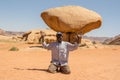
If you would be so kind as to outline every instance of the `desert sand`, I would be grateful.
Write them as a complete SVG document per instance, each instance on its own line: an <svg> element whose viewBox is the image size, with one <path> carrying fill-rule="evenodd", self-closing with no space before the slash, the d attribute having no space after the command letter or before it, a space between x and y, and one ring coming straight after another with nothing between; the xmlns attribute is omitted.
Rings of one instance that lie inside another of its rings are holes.
<svg viewBox="0 0 120 80"><path fill-rule="evenodd" d="M23 43L5 42L0 42L0 80L120 80L120 46L112 46L104 48L96 48L92 49L86 48L80 48L80 46L77 50L70 52L69 61L69 65L71 70L71 74L68 75L60 73L54 73L56 74L49 73L48 74L47 69L50 63L51 56L51 52L47 50L42 48L40 44L27 44ZM20 51L9 51L10 48L14 46L20 49L18 50Z"/></svg>

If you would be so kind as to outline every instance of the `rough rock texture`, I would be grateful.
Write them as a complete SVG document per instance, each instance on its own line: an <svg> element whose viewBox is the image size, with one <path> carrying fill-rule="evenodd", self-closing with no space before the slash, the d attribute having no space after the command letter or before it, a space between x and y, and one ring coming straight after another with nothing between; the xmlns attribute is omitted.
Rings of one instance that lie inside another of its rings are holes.
<svg viewBox="0 0 120 80"><path fill-rule="evenodd" d="M39 43L40 36L41 38L40 31L38 30L33 30L29 31L25 33L26 35L26 39L24 39L28 42L26 43Z"/></svg>
<svg viewBox="0 0 120 80"><path fill-rule="evenodd" d="M46 43L50 43L56 41L56 32L52 30L40 30L45 33L45 39Z"/></svg>
<svg viewBox="0 0 120 80"><path fill-rule="evenodd" d="M82 39L81 42L80 47L83 48L92 48L90 49L95 48L104 48L105 46L99 42L95 41L91 41L90 39Z"/></svg>
<svg viewBox="0 0 120 80"><path fill-rule="evenodd" d="M40 43L40 42L41 33L39 32L43 32L45 35L45 41L48 43L56 40L55 39L56 32L52 30L45 30L39 29L41 30L37 29L39 30L31 30L27 32L26 31L23 35L23 38L26 42L31 44L36 43Z"/></svg>
<svg viewBox="0 0 120 80"><path fill-rule="evenodd" d="M73 32L69 33L71 32L67 33L63 33L63 41L66 41L72 43L76 42L76 40L77 38L78 40L77 35L76 33L71 33ZM81 42L81 39L80 40Z"/></svg>
<svg viewBox="0 0 120 80"><path fill-rule="evenodd" d="M102 43L106 44L115 45L120 45L120 34L112 38L107 39Z"/></svg>
<svg viewBox="0 0 120 80"><path fill-rule="evenodd" d="M101 16L95 12L79 6L62 6L64 7L60 7L49 9L41 13L41 16L42 18L49 27L56 31L65 32L78 32L76 33L82 32L84 34L92 30L100 27L102 22Z"/></svg>

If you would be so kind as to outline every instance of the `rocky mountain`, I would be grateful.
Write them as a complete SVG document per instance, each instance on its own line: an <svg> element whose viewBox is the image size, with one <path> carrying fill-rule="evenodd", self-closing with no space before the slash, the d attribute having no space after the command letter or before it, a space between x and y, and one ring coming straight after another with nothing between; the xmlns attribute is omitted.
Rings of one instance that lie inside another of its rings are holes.
<svg viewBox="0 0 120 80"><path fill-rule="evenodd" d="M103 42L107 39L111 38L109 37L100 37L88 36L83 36L84 39L90 39L92 41L98 41L102 43Z"/></svg>
<svg viewBox="0 0 120 80"><path fill-rule="evenodd" d="M25 32L21 32L9 31L5 31L5 35L11 35L9 36L14 35L21 35Z"/></svg>
<svg viewBox="0 0 120 80"><path fill-rule="evenodd" d="M10 36L21 35L25 33L26 32L20 32L10 31L6 31L2 29L0 29L0 35ZM102 42L110 37L99 37L87 36L83 36L84 39L90 39L92 41L97 41Z"/></svg>
<svg viewBox="0 0 120 80"><path fill-rule="evenodd" d="M116 36L105 40L103 43L105 44L114 45L120 45L120 34Z"/></svg>
<svg viewBox="0 0 120 80"><path fill-rule="evenodd" d="M0 29L0 35L8 36L12 36L15 35L13 36L18 35L22 35L24 32L10 31L6 31L2 29Z"/></svg>
<svg viewBox="0 0 120 80"><path fill-rule="evenodd" d="M87 36L86 35L82 37L84 38L82 39L88 39L92 41L92 42L97 41L102 43L105 44L119 45L120 45L120 34L114 37L101 37ZM9 31L6 31L2 29L0 29L0 35L9 36L15 36L20 35L20 36L24 34L25 32Z"/></svg>

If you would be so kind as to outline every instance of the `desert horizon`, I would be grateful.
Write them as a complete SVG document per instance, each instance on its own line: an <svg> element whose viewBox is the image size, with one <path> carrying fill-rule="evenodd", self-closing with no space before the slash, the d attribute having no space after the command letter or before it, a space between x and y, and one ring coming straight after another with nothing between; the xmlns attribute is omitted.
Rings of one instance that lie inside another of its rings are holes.
<svg viewBox="0 0 120 80"><path fill-rule="evenodd" d="M119 25L120 19L120 11L119 6L120 8L120 0L93 0L95 1L87 0L64 0L58 1L50 0L52 1L44 0L1 0L0 3L0 80L120 80L120 29ZM52 43L55 48L51 47L54 52L52 55L52 61L51 60L51 51L44 48L42 43L45 41L47 44ZM54 62L59 65L55 65L49 66L50 62ZM63 66L62 61L66 63L68 58L68 65ZM47 71L53 71L53 67L56 73L50 73ZM73 46L76 50L68 52L67 50L72 50ZM61 40L66 41L61 43ZM71 73L69 74L62 74L65 73ZM55 33L59 32L59 34ZM54 43L51 42L56 42ZM70 71L69 69L70 66Z"/></svg>
<svg viewBox="0 0 120 80"><path fill-rule="evenodd" d="M82 39L82 44L77 50L70 52L69 61L69 65L71 70L71 74L67 75L63 74L59 72L60 73L51 74L53 73L48 73L47 70L50 63L51 57L51 52L48 50L44 49L40 43L27 43L24 41L14 39L10 36L0 35L0 80L39 80L37 79L46 80L89 80L119 80L120 78L119 76L120 72L120 62L119 64L120 58L120 45L108 45L97 42L98 43L93 43L91 40L87 39Z"/></svg>

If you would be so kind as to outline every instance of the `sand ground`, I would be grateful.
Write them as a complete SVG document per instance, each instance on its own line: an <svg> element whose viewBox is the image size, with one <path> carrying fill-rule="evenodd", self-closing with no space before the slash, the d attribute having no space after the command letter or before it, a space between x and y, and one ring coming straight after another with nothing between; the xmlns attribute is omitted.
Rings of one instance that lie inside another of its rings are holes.
<svg viewBox="0 0 120 80"><path fill-rule="evenodd" d="M69 65L72 73L68 75L67 75L60 73L52 74L47 72L48 65L50 64L51 54L51 52L42 48L39 44L31 44L15 43L0 43L0 80L120 80L120 46L116 46L107 48L95 49L84 49L78 48L77 50L70 52L69 61ZM17 51L9 51L10 48L14 46L17 47L21 50Z"/></svg>

